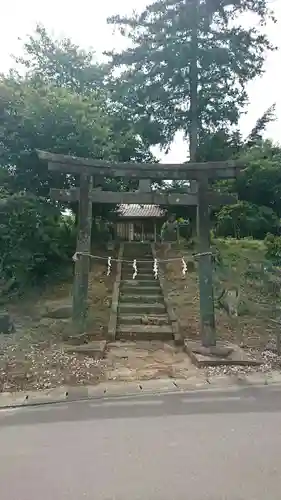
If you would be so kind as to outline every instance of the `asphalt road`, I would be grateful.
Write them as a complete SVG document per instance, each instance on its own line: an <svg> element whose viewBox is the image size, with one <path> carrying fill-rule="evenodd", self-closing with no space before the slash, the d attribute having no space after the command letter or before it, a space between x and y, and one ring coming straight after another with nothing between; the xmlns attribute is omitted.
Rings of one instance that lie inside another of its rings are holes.
<svg viewBox="0 0 281 500"><path fill-rule="evenodd" d="M91 402L73 402L55 405L0 411L0 500L183 500L281 500L281 388L266 387L259 389L247 389L223 392L196 392L163 396L124 398Z"/></svg>

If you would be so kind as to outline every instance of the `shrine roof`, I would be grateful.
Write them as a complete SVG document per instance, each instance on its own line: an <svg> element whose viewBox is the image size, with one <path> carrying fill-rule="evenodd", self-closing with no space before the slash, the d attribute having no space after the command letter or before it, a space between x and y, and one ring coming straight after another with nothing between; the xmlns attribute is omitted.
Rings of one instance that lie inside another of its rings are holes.
<svg viewBox="0 0 281 500"><path fill-rule="evenodd" d="M165 211L157 205L150 205L130 204L123 204L118 206L117 212L119 217L130 218L160 218L165 215Z"/></svg>

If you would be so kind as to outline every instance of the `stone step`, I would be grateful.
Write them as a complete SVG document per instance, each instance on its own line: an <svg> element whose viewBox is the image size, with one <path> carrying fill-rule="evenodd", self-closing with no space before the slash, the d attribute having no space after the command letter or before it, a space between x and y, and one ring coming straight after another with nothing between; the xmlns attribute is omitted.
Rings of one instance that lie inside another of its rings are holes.
<svg viewBox="0 0 281 500"><path fill-rule="evenodd" d="M153 272L153 263L148 264L144 265L138 265L138 261L137 263L137 267L138 271L145 273L152 272ZM130 272L133 270L133 266L132 264L124 265L123 263L122 268L122 272Z"/></svg>
<svg viewBox="0 0 281 500"><path fill-rule="evenodd" d="M149 280L141 280L135 279L134 281L131 277L131 279L122 279L121 282L121 288L127 286L128 286L136 288L142 287L140 288L151 287L159 287L159 281L154 278L153 278Z"/></svg>
<svg viewBox="0 0 281 500"><path fill-rule="evenodd" d="M153 259L150 260L146 262L138 262L138 259L137 262L137 267L138 269L147 270L153 269L154 264L153 263ZM127 270L131 270L133 267L133 261L131 262L124 262L122 265L122 271Z"/></svg>
<svg viewBox="0 0 281 500"><path fill-rule="evenodd" d="M140 269L138 267L137 273L137 277L142 276L147 276L152 279L153 277L154 279L154 274L152 269L144 269L146 270ZM126 269L121 271L122 276L128 276L129 278L134 274L134 270L132 268L130 269Z"/></svg>
<svg viewBox="0 0 281 500"><path fill-rule="evenodd" d="M66 345L64 348L65 351L75 353L82 354L86 355L95 359L102 359L104 356L106 348L106 341L104 340L102 341L93 341L86 344L78 345Z"/></svg>
<svg viewBox="0 0 281 500"><path fill-rule="evenodd" d="M163 300L163 296L161 293L150 295L141 295L137 293L137 290L136 292L132 294L122 293L120 294L119 299L119 303L131 303L135 302L142 303L161 303Z"/></svg>
<svg viewBox="0 0 281 500"><path fill-rule="evenodd" d="M119 315L118 320L118 325L144 325L148 324L153 325L160 325L169 324L169 319L167 314L159 314L155 315L149 314L139 314L135 313L137 314L125 314Z"/></svg>
<svg viewBox="0 0 281 500"><path fill-rule="evenodd" d="M166 312L165 304L161 303L131 303L123 302L118 304L118 312L120 316L124 313L139 314L139 313L154 314L158 314L158 313L162 314Z"/></svg>
<svg viewBox="0 0 281 500"><path fill-rule="evenodd" d="M140 280L148 280L155 279L152 270L151 273L143 273L138 271L137 275L137 279ZM131 280L134 272L133 270L131 271L122 271L121 275L121 279L127 280L131 278Z"/></svg>
<svg viewBox="0 0 281 500"><path fill-rule="evenodd" d="M161 289L159 283L155 282L155 286L151 286L147 287L147 286L142 287L141 285L137 286L121 285L120 289L120 293L125 294L131 295L135 295L135 294L143 296L144 295L152 295L156 294L161 293Z"/></svg>
<svg viewBox="0 0 281 500"><path fill-rule="evenodd" d="M173 339L173 333L171 327L168 325L154 325L150 326L138 325L122 325L117 327L116 334L117 341L123 339L130 340L160 340L165 341Z"/></svg>
<svg viewBox="0 0 281 500"><path fill-rule="evenodd" d="M121 285L127 285L135 287L140 286L144 287L149 286L154 286L159 285L159 283L158 279L155 279L154 276L153 277L147 280L140 280L140 281L136 278L135 277L134 281L132 277L121 279Z"/></svg>

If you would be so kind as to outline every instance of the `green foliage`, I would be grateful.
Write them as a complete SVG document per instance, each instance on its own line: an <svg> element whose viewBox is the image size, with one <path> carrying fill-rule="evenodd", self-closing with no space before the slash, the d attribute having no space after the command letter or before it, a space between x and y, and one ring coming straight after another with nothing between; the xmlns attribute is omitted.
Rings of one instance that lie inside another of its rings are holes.
<svg viewBox="0 0 281 500"><path fill-rule="evenodd" d="M263 134L268 124L275 120L276 118L275 113L276 105L274 104L269 107L257 121L247 138L246 143L247 146L252 146L257 144L261 142L263 137Z"/></svg>
<svg viewBox="0 0 281 500"><path fill-rule="evenodd" d="M59 153L121 161L156 161L149 149L150 144L168 145L176 130L183 129L187 134L190 129L190 63L195 56L190 47L193 22L191 3L184 0L158 0L142 13L131 18L115 18L111 20L133 43L133 48L120 54L112 54L111 69L126 67L119 79L110 75L108 66L96 62L94 53L83 51L68 39L54 40L41 25L24 43L24 56L16 61L24 66L25 77L14 71L0 77L0 141L1 153L0 176L0 254L4 279L15 278L18 285L36 281L68 262L74 250L74 225L72 220L61 216L60 207L48 202L49 188L65 188L77 183L74 177L49 172L43 162L39 162L35 149L41 149ZM199 139L198 158L202 161L221 160L237 157L245 160L247 166L236 183L225 182L221 190L238 192L240 199L247 201L219 211L215 234L262 237L268 232L277 232L279 221L271 209L281 216L280 149L267 142L261 143L261 133L272 116L272 109L267 110L253 129L247 140L243 141L238 130L225 126L237 123L241 109L247 101L245 85L262 72L265 50L271 48L268 39L255 28L246 30L240 26L234 28L232 22L242 12L255 12L264 23L269 17L265 1L201 0L198 4L198 65L199 71L198 98ZM114 219L114 206L107 207L95 204L93 208L93 239L108 238L111 233L105 221ZM135 183L134 179L129 181L104 179L103 189L126 190ZM176 217L193 218L192 207L177 207L171 209ZM174 183L166 189L186 192L185 184ZM180 229L180 236L189 235L190 225Z"/></svg>
<svg viewBox="0 0 281 500"><path fill-rule="evenodd" d="M227 192L237 194L239 199L248 203L271 209L276 213L278 217L281 217L281 171L280 167L281 161L281 149L279 145L275 145L270 141L257 140L255 144L252 136L250 145L248 140L237 146L237 154L233 156L238 159L244 167L235 181L220 181L215 183L217 188L222 192ZM216 143L210 138L210 143L206 143L202 160L216 160L216 156L212 154L212 147ZM230 150L226 141L224 151L223 140L221 143L222 151L225 155L224 159L230 159L231 156L227 157L227 154Z"/></svg>
<svg viewBox="0 0 281 500"><path fill-rule="evenodd" d="M105 66L97 63L93 53L83 51L68 39L56 40L51 38L43 27L38 26L34 35L30 36L24 44L24 56L16 61L24 67L24 76L14 70L7 75L0 75L0 114L1 118L0 137L1 156L0 171L0 257L2 265L2 280L13 278L19 286L36 281L69 262L74 250L74 225L72 220L61 215L61 210L67 203L55 206L48 202L50 188L66 188L76 184L76 178L48 171L47 165L39 160L35 150L39 149L58 153L109 160L130 161L154 161L148 145L136 132L132 123L122 112L122 107L110 99L110 92L104 88ZM93 219L111 217L114 207L94 204L93 209ZM103 179L103 188L111 190L128 189L124 181ZM101 239L101 234L108 236L108 231L95 222L93 233L95 240ZM77 204L70 207L77 213Z"/></svg>
<svg viewBox="0 0 281 500"><path fill-rule="evenodd" d="M48 275L58 271L61 267L71 263L71 257L74 253L76 236L74 225L70 218L62 217L58 209L41 198L26 194L15 194L11 196L3 197L0 201L0 258L1 278L5 280L13 279L18 287L29 285L35 282L39 282Z"/></svg>
<svg viewBox="0 0 281 500"><path fill-rule="evenodd" d="M236 128L228 130L226 127L215 131L201 130L198 143L197 157L198 161L223 161L231 159L236 159L240 156L250 152L250 148L261 148L263 136L264 133L268 124L276 119L275 113L275 104L272 104L256 122L246 140L243 140L240 131Z"/></svg>
<svg viewBox="0 0 281 500"><path fill-rule="evenodd" d="M237 158L243 146L242 138L240 133L238 130L232 131L228 131L226 127L213 132L211 131L201 131L199 141L197 153L197 157L198 161L225 161L230 159Z"/></svg>
<svg viewBox="0 0 281 500"><path fill-rule="evenodd" d="M98 63L94 52L90 51L84 51L76 45L68 38L57 40L51 37L43 25L37 25L34 34L27 37L23 44L24 56L16 58L16 62L24 67L28 78L35 83L39 80L47 85L51 84L57 87L63 87L76 93L85 95L89 92L101 89L104 85L104 80L106 72L106 66Z"/></svg>
<svg viewBox="0 0 281 500"><path fill-rule="evenodd" d="M93 98L99 96L102 114L110 122L110 137L108 142L114 149L115 160L123 161L155 161L144 138L139 136L134 128L130 114L126 113L122 104L111 99L111 91L107 76L108 72L107 65L98 63L95 52L83 50L73 43L69 38L55 39L51 37L43 26L38 25L34 34L28 37L23 46L24 56L15 60L23 66L26 72L26 77L32 86L50 86L63 88L72 93ZM93 129L93 140L95 131Z"/></svg>
<svg viewBox="0 0 281 500"><path fill-rule="evenodd" d="M279 219L275 213L270 209L266 207L261 207L245 202L236 203L238 204L225 206L218 212L215 224L215 232L216 236L224 237L228 236L238 238L244 238L250 236L256 239L263 239L268 232L277 233L279 229L280 225Z"/></svg>
<svg viewBox="0 0 281 500"><path fill-rule="evenodd" d="M0 76L0 104L1 126L0 132L1 154L1 166L8 174L12 192L21 191L28 186L28 190L40 196L48 195L50 187L63 188L74 182L72 178L48 172L47 166L38 160L35 149L41 149L64 154L123 161L154 161L148 146L136 132L131 122L124 118L121 107L112 102L103 82L104 72L94 60L94 54L84 52L67 39L53 40L42 27L38 27L34 36L30 36L24 46L26 56L17 61L24 64L26 72L24 78L12 71L8 76Z"/></svg>
<svg viewBox="0 0 281 500"><path fill-rule="evenodd" d="M248 165L238 177L233 189L237 192L240 199L245 200L251 203L268 207L275 211L281 217L281 171L280 167L281 161L281 148L273 145L270 141L265 141L245 151L240 158L242 163Z"/></svg>
<svg viewBox="0 0 281 500"><path fill-rule="evenodd" d="M237 124L241 110L247 103L246 84L262 73L264 60L269 50L273 49L267 37L256 26L246 30L240 23L234 23L242 13L254 13L265 25L271 16L265 0L254 2L252 0L219 2L199 1L198 10L194 12L194 2L183 0L157 0L140 13L135 13L130 17L115 16L109 19L110 24L119 29L121 34L129 40L131 47L120 53L111 53L113 69L122 69L121 77L116 78L115 96L130 112L139 127L140 133L144 133L148 127L154 143L169 144L177 130L182 129L189 135L192 116L190 108L191 88L191 62L196 58L198 62L198 121L200 131L212 131L224 128L228 124ZM198 23L197 38L197 54L191 42L196 19Z"/></svg>
<svg viewBox="0 0 281 500"><path fill-rule="evenodd" d="M279 265L281 264L281 236L277 236L270 234L268 234L265 239L264 244L265 242L266 252L266 257L270 260Z"/></svg>
<svg viewBox="0 0 281 500"><path fill-rule="evenodd" d="M2 168L13 192L26 189L40 196L48 196L50 187L61 188L68 187L74 180L70 177L48 172L46 165L39 161L34 149L41 149L64 154L71 154L83 157L92 157L106 159L126 161L131 160L153 160L148 148L127 124L121 125L117 128L114 120L107 110L106 100L102 93L93 91L85 96L79 95L67 89L55 87L51 85L34 86L27 80L16 80L9 78L3 78L0 82L0 104L2 115L1 138L2 148L1 154Z"/></svg>
<svg viewBox="0 0 281 500"><path fill-rule="evenodd" d="M184 239L189 241L192 235L192 227L190 221L187 219L179 218L177 220L179 227L179 236Z"/></svg>
<svg viewBox="0 0 281 500"><path fill-rule="evenodd" d="M0 132L1 149L1 166L5 174L0 172L0 177L5 176L5 183L10 186L12 191L21 191L27 187L29 191L42 196L48 195L50 187L59 188L69 187L69 183L73 183L73 178L48 172L46 165L39 161L35 152L36 148L64 154L71 154L84 157L91 157L124 161L133 160L154 160L147 147L128 124L119 124L119 130L108 111L105 97L96 91L86 96L81 96L66 89L52 86L33 87L27 80L18 81L11 79L3 78L0 82L0 105L2 120Z"/></svg>
<svg viewBox="0 0 281 500"><path fill-rule="evenodd" d="M66 187L70 180L60 174L56 176L48 171L46 166L39 161L35 152L35 148L48 150L54 152L84 156L92 156L109 158L114 155L114 150L116 146L111 139L110 120L104 111L105 106L101 96L96 93L83 97L66 89L52 86L32 86L29 81L4 78L0 82L0 103L2 115L1 133L2 151L1 159L3 168L12 173L10 177L12 191L21 191L27 188L31 192L40 196L48 196L50 187Z"/></svg>

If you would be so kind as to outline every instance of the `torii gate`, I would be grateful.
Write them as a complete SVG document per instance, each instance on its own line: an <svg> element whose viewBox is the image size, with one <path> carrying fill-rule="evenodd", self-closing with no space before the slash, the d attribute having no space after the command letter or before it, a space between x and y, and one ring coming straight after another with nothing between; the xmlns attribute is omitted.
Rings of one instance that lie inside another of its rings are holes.
<svg viewBox="0 0 281 500"><path fill-rule="evenodd" d="M123 204L154 204L162 206L173 205L198 206L198 212L199 254L198 252L201 330L202 344L207 347L216 346L215 316L213 292L212 267L212 260L209 236L210 228L209 207L235 203L237 198L232 195L223 194L212 192L209 188L209 180L235 178L241 167L238 162L230 161L178 164L128 163L112 162L51 153L43 151L37 151L39 158L48 162L48 170L69 174L80 175L80 186L67 190L51 189L51 197L56 200L72 202L79 201L79 218L77 244L76 252L84 254L75 262L75 271L73 291L73 322L77 330L83 331L87 308L89 267L89 256L91 249L92 203ZM160 180L196 180L198 185L198 193L160 193L151 191L149 179ZM101 177L114 178L131 178L139 179L141 189L136 192L110 192L92 188Z"/></svg>

